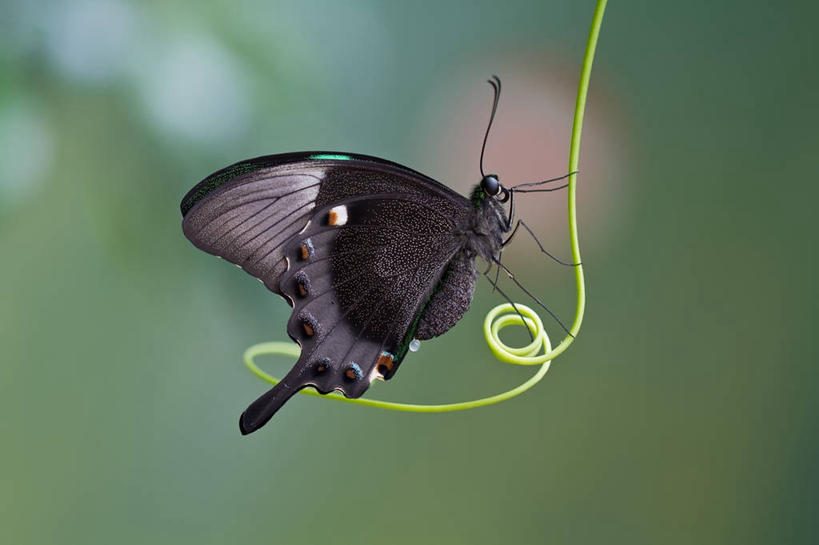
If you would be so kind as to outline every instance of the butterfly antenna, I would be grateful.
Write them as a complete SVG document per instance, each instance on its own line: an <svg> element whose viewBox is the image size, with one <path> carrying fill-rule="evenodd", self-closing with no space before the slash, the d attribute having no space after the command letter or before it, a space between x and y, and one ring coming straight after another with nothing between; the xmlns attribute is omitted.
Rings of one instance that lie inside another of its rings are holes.
<svg viewBox="0 0 819 545"><path fill-rule="evenodd" d="M555 313L554 313L538 298L528 290L519 282L511 271L504 265L497 260L494 260L507 274L512 281L527 295L545 310L560 326L570 337L574 338L574 335L570 331L558 317Z"/></svg>
<svg viewBox="0 0 819 545"><path fill-rule="evenodd" d="M487 139L494 120L498 105L501 91L501 81L497 75L492 75L491 79L487 80L492 86L494 90L494 96L492 109L490 119L485 134L482 146L480 160L480 169L482 177L485 177L483 163Z"/></svg>
<svg viewBox="0 0 819 545"><path fill-rule="evenodd" d="M530 340L534 341L534 335L528 324L525 320L524 317L515 304L499 287L496 282L493 281L488 274L485 273L484 275L493 287L493 290L497 290L504 298L510 304L521 319L523 324L526 328L529 334Z"/></svg>

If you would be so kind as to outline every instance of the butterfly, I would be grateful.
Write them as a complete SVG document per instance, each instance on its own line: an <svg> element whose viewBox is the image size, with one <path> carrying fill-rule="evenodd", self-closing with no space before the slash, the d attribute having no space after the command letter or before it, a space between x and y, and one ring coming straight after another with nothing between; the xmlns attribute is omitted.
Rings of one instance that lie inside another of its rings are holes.
<svg viewBox="0 0 819 545"><path fill-rule="evenodd" d="M299 390L309 386L324 394L337 391L350 398L361 397L374 380L391 380L413 343L442 335L456 324L470 306L478 274L476 257L502 267L500 255L513 222L513 201L505 208L517 187L547 183L553 180L505 188L494 174L484 174L481 151L481 179L468 198L416 171L393 162L361 154L330 152L301 152L265 156L239 162L207 176L184 196L181 203L183 233L197 248L228 260L260 280L269 290L285 298L293 308L286 333L302 347L299 359L284 378L247 408L240 417L240 432L245 435L259 429ZM497 106L501 83L494 79L495 97L490 125Z"/></svg>

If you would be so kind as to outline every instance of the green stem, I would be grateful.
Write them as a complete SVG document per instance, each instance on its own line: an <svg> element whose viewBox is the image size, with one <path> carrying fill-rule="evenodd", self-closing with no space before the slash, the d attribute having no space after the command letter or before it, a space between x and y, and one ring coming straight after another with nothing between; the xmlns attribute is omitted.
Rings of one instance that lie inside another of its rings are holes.
<svg viewBox="0 0 819 545"><path fill-rule="evenodd" d="M568 173L578 171L582 129L589 83L597 43L607 2L607 0L598 0L595 10L589 34L581 71L577 94L570 148ZM573 263L581 264L575 267L575 276L577 295L576 314L570 330L573 336L567 336L552 350L543 356L547 359L552 359L560 354L570 346L579 332L583 320L586 298L586 293L584 275L580 252L576 208L576 183L577 173L569 176L568 189L568 218L572 257Z"/></svg>
<svg viewBox="0 0 819 545"><path fill-rule="evenodd" d="M569 170L570 174L568 184L568 217L572 259L578 265L574 267L577 295L577 301L575 317L570 329L571 335L567 335L556 347L539 356L522 358L500 347L500 339L484 333L490 348L499 359L511 363L522 363L535 364L548 362L564 352L572 343L579 332L584 314L586 298L584 273L580 254L576 207L576 187L582 129L588 89L594 56L607 0L598 0L588 38L578 87L569 155ZM516 323L522 323L519 317ZM491 331L485 327L485 332Z"/></svg>

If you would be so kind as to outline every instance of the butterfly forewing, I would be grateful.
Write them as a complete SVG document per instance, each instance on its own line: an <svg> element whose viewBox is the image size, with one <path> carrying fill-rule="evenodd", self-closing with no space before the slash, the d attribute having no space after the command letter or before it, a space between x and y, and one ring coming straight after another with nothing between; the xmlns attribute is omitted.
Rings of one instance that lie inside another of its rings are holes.
<svg viewBox="0 0 819 545"><path fill-rule="evenodd" d="M322 172L280 174L264 169L243 175L223 185L192 207L183 220L183 232L197 247L209 253L222 257L263 281L270 290L279 293L279 278L286 268L283 253L283 245L306 225L318 195Z"/></svg>

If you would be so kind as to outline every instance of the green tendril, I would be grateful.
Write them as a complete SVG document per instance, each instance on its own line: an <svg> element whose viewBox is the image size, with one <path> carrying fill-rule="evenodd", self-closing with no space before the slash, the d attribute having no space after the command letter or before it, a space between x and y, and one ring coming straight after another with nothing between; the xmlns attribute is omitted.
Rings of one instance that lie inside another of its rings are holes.
<svg viewBox="0 0 819 545"><path fill-rule="evenodd" d="M513 389L491 396L464 402L432 405L390 402L366 398L351 399L335 393L323 395L312 389L302 389L299 393L350 403L406 412L446 412L476 408L504 401L525 392L539 382L548 371L551 361L570 346L578 334L582 323L586 301L584 274L580 256L576 209L576 184L583 119L594 54L606 6L608 0L597 0L582 66L577 94L570 148L568 172L574 173L568 177L568 219L572 258L578 265L574 267L577 293L576 313L570 332L557 346L553 348L539 316L530 308L519 303L514 306L508 303L496 306L484 317L483 332L490 349L497 359L505 363L521 365L541 365L536 373L526 381ZM301 350L295 344L282 342L267 342L248 347L243 356L245 364L255 375L274 385L280 381L261 369L254 363L254 358L261 355L279 355L298 358ZM534 332L534 339L529 345L517 348L508 346L500 340L499 333L504 327L525 324Z"/></svg>
<svg viewBox="0 0 819 545"><path fill-rule="evenodd" d="M577 300L575 317L570 329L571 335L567 335L557 346L536 358L538 363L543 363L551 360L561 354L572 344L579 332L583 319L586 299L584 275L579 246L576 207L576 185L582 129L587 95L593 61L607 0L598 0L593 17L583 61L577 94L570 148L568 172L572 173L568 179L568 219L572 258L573 262L579 264L574 267L577 293ZM497 358L507 362L515 357L514 353L504 350L503 346L497 346L499 340L487 335L485 330L485 336L488 344ZM500 308L496 307L490 314Z"/></svg>
<svg viewBox="0 0 819 545"><path fill-rule="evenodd" d="M529 327L535 331L535 341L526 347L520 348L507 347L497 338L500 330L507 325L522 324L521 317L515 313L497 317L498 313L511 310L512 306L508 303L491 310L484 322L485 334L494 336L498 345L515 356L506 362L524 365L541 364L537 372L527 381L513 389L496 395L464 402L430 405L392 402L365 398L351 399L335 393L323 395L312 389L302 389L299 393L356 404L406 412L446 412L476 408L500 402L520 394L532 387L545 375L549 368L550 362L538 362L534 356L542 350L546 352L552 349L539 316L530 308L520 304L516 304ZM255 357L263 354L282 355L298 358L300 352L299 347L291 343L279 342L271 342L253 345L244 352L244 363L254 374L273 385L280 381L261 369L254 362Z"/></svg>

